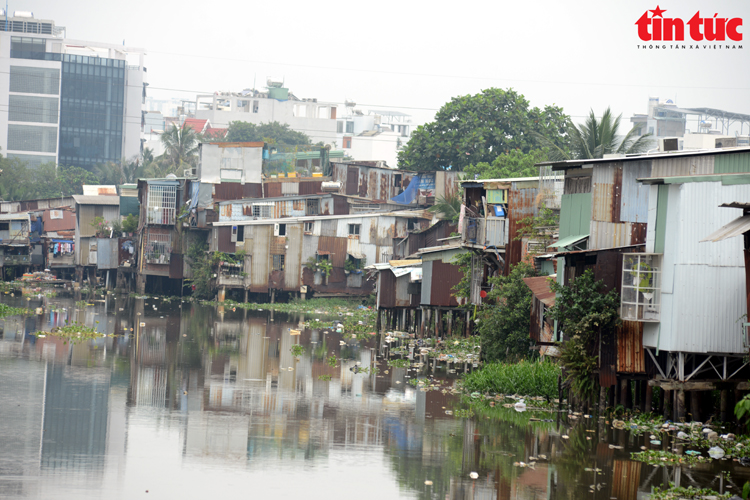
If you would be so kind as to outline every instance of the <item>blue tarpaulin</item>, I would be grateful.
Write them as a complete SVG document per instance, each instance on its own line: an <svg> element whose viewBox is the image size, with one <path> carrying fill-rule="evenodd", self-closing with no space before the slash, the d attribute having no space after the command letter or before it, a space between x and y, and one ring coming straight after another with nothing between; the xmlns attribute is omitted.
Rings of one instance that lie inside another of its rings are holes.
<svg viewBox="0 0 750 500"><path fill-rule="evenodd" d="M420 176L413 176L407 188L402 193L391 199L394 203L407 205L415 202L419 187L420 181Z"/></svg>

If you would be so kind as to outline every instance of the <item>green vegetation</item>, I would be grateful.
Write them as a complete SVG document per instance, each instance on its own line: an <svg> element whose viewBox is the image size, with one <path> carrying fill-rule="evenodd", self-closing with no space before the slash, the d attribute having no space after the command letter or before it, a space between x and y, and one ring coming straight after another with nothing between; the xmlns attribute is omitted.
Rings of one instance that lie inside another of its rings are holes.
<svg viewBox="0 0 750 500"><path fill-rule="evenodd" d="M333 378L332 377L331 375L319 375L318 378L318 380L325 381L329 381Z"/></svg>
<svg viewBox="0 0 750 500"><path fill-rule="evenodd" d="M0 318L11 316L29 314L31 313L31 310L23 308L12 307L0 302Z"/></svg>
<svg viewBox="0 0 750 500"><path fill-rule="evenodd" d="M16 159L8 159L0 156L0 170L2 170L2 182L0 182L0 199L9 201L52 198L83 193L82 186L86 184L98 184L99 180L94 174L78 167L57 166L53 163L42 164L37 167L29 167L26 163Z"/></svg>
<svg viewBox="0 0 750 500"><path fill-rule="evenodd" d="M387 367L405 368L409 367L411 365L411 361L408 359L391 359L387 361Z"/></svg>
<svg viewBox="0 0 750 500"><path fill-rule="evenodd" d="M308 145L311 143L310 139L306 134L292 130L288 124L282 124L278 122L263 123L258 125L241 121L233 121L229 123L226 139L226 142L265 142L269 144L284 146Z"/></svg>
<svg viewBox="0 0 750 500"><path fill-rule="evenodd" d="M208 253L208 243L205 235L203 235L203 239L199 239L189 246L187 254L187 258L192 271L193 276L190 281L195 288L193 291L193 296L199 299L208 299L212 297L214 293L214 289L212 285L213 275L213 267L211 257Z"/></svg>
<svg viewBox="0 0 750 500"><path fill-rule="evenodd" d="M514 149L506 154L498 155L491 163L481 162L467 166L465 170L470 179L477 174L479 179L499 179L523 177L535 177L539 176L539 168L534 165L548 160L547 149L540 149L532 150L526 153L518 149Z"/></svg>
<svg viewBox="0 0 750 500"><path fill-rule="evenodd" d="M472 259L474 254L470 252L465 252L454 256L451 263L458 266L462 274L461 280L452 288L453 296L460 300L467 300L470 298L471 284Z"/></svg>
<svg viewBox="0 0 750 500"><path fill-rule="evenodd" d="M122 223L122 230L127 233L133 233L137 231L138 225L138 217L136 217L132 214L128 214Z"/></svg>
<svg viewBox="0 0 750 500"><path fill-rule="evenodd" d="M81 323L73 323L62 327L58 327L48 332L42 331L36 332L35 335L39 338L43 338L47 336L54 336L64 339L64 344L70 343L75 344L107 336L105 334L97 331L93 328L86 326Z"/></svg>
<svg viewBox="0 0 750 500"><path fill-rule="evenodd" d="M290 352L291 352L293 356L298 357L305 353L305 349L303 346L299 344L295 344L290 348Z"/></svg>
<svg viewBox="0 0 750 500"><path fill-rule="evenodd" d="M470 392L505 394L515 394L532 397L538 396L552 398L556 398L558 394L557 385L561 370L559 366L547 361L521 361L515 364L499 363L484 364L480 369L467 374L462 381L463 391Z"/></svg>
<svg viewBox="0 0 750 500"><path fill-rule="evenodd" d="M598 347L603 333L612 332L621 322L618 312L619 296L614 289L603 295L603 282L595 280L593 271L588 270L564 287L553 280L550 287L557 295L555 306L551 310L551 314L558 323L558 327L564 334L566 339L561 345L561 362L566 373L566 382L582 402L593 402L598 392L598 381L595 371L598 367Z"/></svg>
<svg viewBox="0 0 750 500"><path fill-rule="evenodd" d="M504 90L490 87L478 94L456 97L442 106L435 116L435 120L417 127L403 151L399 152L398 165L402 170L431 171L440 170L463 171L470 165L494 162L498 156L516 150L527 153L538 145L534 133L544 138L563 151L568 146L565 132L570 125L570 120L560 107L546 106L542 109L530 107L525 97L512 89Z"/></svg>
<svg viewBox="0 0 750 500"><path fill-rule="evenodd" d="M684 487L677 487L671 482L669 487L663 489L655 486L651 495L651 500L674 500L683 499L688 500L709 497L719 500L724 500L729 498L733 495L729 493L722 494L709 488L697 488L692 486Z"/></svg>
<svg viewBox="0 0 750 500"><path fill-rule="evenodd" d="M493 287L487 296L489 304L484 305L477 315L479 319L477 329L482 338L482 353L485 361L513 361L536 357L536 351L530 350L534 343L529 336L532 293L528 286L524 283L523 278L536 276L536 270L532 265L525 263L520 263L512 268L508 276L493 277L488 280Z"/></svg>
<svg viewBox="0 0 750 500"><path fill-rule="evenodd" d="M191 127L186 124L179 127L173 124L171 128L165 131L161 136L161 142L164 148L164 153L154 162L147 169L147 174L156 177L163 177L171 173L181 176L183 174L182 170L196 166L198 162L198 153L199 145L202 140L202 136Z"/></svg>
<svg viewBox="0 0 750 500"><path fill-rule="evenodd" d="M427 210L430 212L436 214L438 218L449 221L454 224L458 223L462 201L462 196L458 192L453 195L442 195L437 198L435 204Z"/></svg>

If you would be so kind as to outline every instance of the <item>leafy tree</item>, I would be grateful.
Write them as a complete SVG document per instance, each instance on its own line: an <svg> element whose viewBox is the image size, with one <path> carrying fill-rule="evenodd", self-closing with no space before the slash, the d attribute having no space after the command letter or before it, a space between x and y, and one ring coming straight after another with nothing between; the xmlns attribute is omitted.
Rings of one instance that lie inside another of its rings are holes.
<svg viewBox="0 0 750 500"><path fill-rule="evenodd" d="M441 219L450 221L453 223L457 223L459 219L462 200L461 196L458 192L453 195L442 195L437 198L435 204L427 210L436 214Z"/></svg>
<svg viewBox="0 0 750 500"><path fill-rule="evenodd" d="M196 298L205 299L212 298L214 291L212 286L213 264L208 252L208 243L205 235L202 239L197 239L193 244L188 247L187 258L192 271L193 278L191 280L195 288L193 294Z"/></svg>
<svg viewBox="0 0 750 500"><path fill-rule="evenodd" d="M529 216L519 220L515 240L519 241L526 237L543 243L543 248L547 248L551 244L555 233L559 226L559 212L548 208L544 204L540 208L537 216Z"/></svg>
<svg viewBox="0 0 750 500"><path fill-rule="evenodd" d="M451 170L463 171L470 165L493 162L498 156L517 149L526 154L538 144L538 137L542 137L563 151L567 146L566 132L571 122L560 107L546 106L542 109L529 107L529 102L520 94L511 89L506 90L491 88L473 96L469 95L454 98L439 110L434 121L418 127L405 147L399 154L399 168L418 171Z"/></svg>
<svg viewBox="0 0 750 500"><path fill-rule="evenodd" d="M282 124L278 122L271 122L258 125L246 122L238 121L234 121L229 124L226 138L226 142L264 142L284 146L308 145L312 143L310 139L306 134L291 129L288 124Z"/></svg>
<svg viewBox="0 0 750 500"><path fill-rule="evenodd" d="M479 179L498 179L524 177L535 177L539 176L539 169L534 165L548 160L547 149L536 149L526 153L516 149L504 154L497 156L491 163L483 162L467 166L465 171L470 179L475 176Z"/></svg>
<svg viewBox="0 0 750 500"><path fill-rule="evenodd" d="M598 367L598 350L602 334L613 331L621 322L618 312L620 303L618 294L614 289L605 294L602 290L602 281L595 280L593 271L589 269L566 286L551 281L551 288L557 295L555 306L551 310L551 314L558 324L558 329L564 333L564 340L561 345L561 360L566 376L566 381L577 396L584 402L594 401L598 388L598 382L595 371Z"/></svg>
<svg viewBox="0 0 750 500"><path fill-rule="evenodd" d="M502 361L513 362L535 356L535 351L530 350L534 342L529 337L532 293L528 286L523 282L523 278L532 277L537 275L535 268L531 265L522 262L512 267L508 276L489 277L489 281L494 287L488 294L489 304L483 306L479 314L479 322L478 329L482 339L482 353L487 361Z"/></svg>
<svg viewBox="0 0 750 500"><path fill-rule="evenodd" d="M549 143L554 149L553 159L581 159L602 158L606 154L631 154L644 153L649 150L652 145L651 134L637 136L637 128L632 128L624 137L620 138L621 114L614 118L609 106L604 112L600 121L590 109L590 114L584 124L569 127L569 134L571 139L569 152Z"/></svg>
<svg viewBox="0 0 750 500"><path fill-rule="evenodd" d="M161 135L161 142L165 149L164 153L159 158L160 168L160 172L167 172L163 175L179 172L182 169L197 166L198 160L198 150L201 139L201 135L195 131L192 127L183 124L182 127L173 126Z"/></svg>

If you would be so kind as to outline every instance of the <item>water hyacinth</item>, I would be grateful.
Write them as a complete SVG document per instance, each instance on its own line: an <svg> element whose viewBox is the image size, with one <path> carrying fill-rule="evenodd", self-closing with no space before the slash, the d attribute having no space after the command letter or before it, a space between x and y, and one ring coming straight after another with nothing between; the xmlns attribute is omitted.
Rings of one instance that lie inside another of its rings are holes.
<svg viewBox="0 0 750 500"><path fill-rule="evenodd" d="M485 365L480 369L466 375L463 381L464 391L471 392L509 394L517 394L525 396L537 396L553 398L557 397L557 384L561 371L560 367L552 363L544 361L522 361L514 364L494 363Z"/></svg>

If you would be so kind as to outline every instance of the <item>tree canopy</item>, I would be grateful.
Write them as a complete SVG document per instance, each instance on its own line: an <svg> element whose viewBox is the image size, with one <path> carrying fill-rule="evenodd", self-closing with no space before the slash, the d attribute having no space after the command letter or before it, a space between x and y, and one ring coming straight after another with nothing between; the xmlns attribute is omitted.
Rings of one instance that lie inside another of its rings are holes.
<svg viewBox="0 0 750 500"><path fill-rule="evenodd" d="M490 88L478 94L456 97L441 107L437 113L434 121L417 127L403 151L399 152L399 168L408 170L425 171L445 170L464 171L468 166L483 163L491 164L499 156L515 150L527 153L539 145L540 138L544 138L557 148L566 151L568 138L566 134L570 126L570 119L559 106L532 107L524 97L511 89L506 90Z"/></svg>
<svg viewBox="0 0 750 500"><path fill-rule="evenodd" d="M306 134L291 129L289 125L276 122L263 123L258 125L246 122L238 121L234 121L229 123L226 142L263 142L283 146L288 146L307 145L311 144L310 138Z"/></svg>
<svg viewBox="0 0 750 500"><path fill-rule="evenodd" d="M524 154L521 150L514 150L496 157L491 163L483 162L467 166L465 170L469 177L476 176L480 179L498 179L522 177L537 177L539 174L539 169L533 165L548 160L547 149L536 149Z"/></svg>
<svg viewBox="0 0 750 500"><path fill-rule="evenodd" d="M201 135L195 131L192 127L183 124L180 128L173 124L171 129L165 131L161 136L161 141L166 151L157 159L165 173L163 174L176 173L181 169L197 166L199 145L202 139Z"/></svg>
<svg viewBox="0 0 750 500"><path fill-rule="evenodd" d="M77 194L82 194L82 185L87 184L99 184L99 179L93 174L82 168L62 165L56 168L55 163L47 163L34 167L29 167L26 163L19 160L0 157L0 168L2 172L0 176L0 199L7 201L13 201L52 198Z"/></svg>

